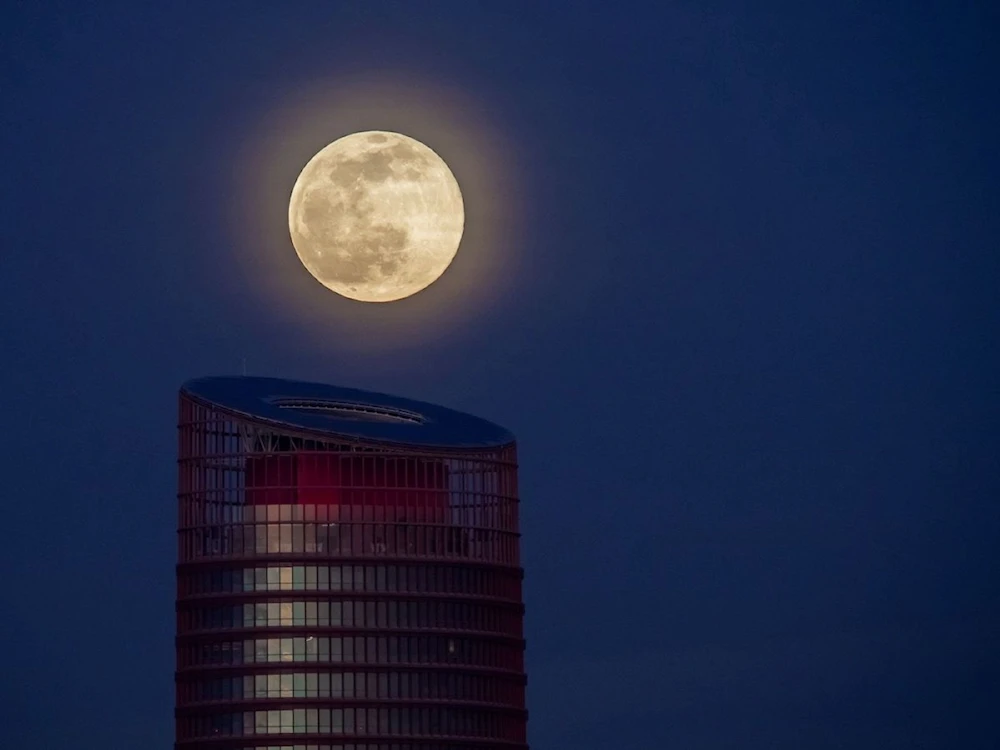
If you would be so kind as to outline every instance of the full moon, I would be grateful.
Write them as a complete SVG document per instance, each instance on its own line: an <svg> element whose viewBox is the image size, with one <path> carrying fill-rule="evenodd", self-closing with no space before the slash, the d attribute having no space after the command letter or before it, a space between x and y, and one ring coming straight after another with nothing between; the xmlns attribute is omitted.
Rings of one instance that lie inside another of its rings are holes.
<svg viewBox="0 0 1000 750"><path fill-rule="evenodd" d="M428 287L442 275L456 255L464 228L464 204L457 181L445 162L429 147L405 135L384 131L366 131L342 137L319 151L303 168L292 190L289 206L289 230L296 253L307 270L328 289L351 299L368 302L388 302L406 298Z"/></svg>

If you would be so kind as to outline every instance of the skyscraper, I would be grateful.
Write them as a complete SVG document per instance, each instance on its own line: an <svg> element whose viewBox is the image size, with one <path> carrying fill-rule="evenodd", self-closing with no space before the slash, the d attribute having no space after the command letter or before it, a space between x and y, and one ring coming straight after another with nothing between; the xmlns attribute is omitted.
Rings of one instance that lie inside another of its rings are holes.
<svg viewBox="0 0 1000 750"><path fill-rule="evenodd" d="M425 403L326 385L253 377L218 377L189 381L180 390L179 449L179 560L177 570L176 748L191 750L471 750L526 749L525 677L515 440L506 430L485 420Z"/></svg>

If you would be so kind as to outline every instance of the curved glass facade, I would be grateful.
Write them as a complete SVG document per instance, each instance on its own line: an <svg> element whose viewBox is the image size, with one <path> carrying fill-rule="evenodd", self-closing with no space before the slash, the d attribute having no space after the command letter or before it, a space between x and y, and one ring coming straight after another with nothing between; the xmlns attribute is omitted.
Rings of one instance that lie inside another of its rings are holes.
<svg viewBox="0 0 1000 750"><path fill-rule="evenodd" d="M176 748L240 750L485 750L492 748L527 748L515 444L497 448L440 450L402 447L303 433L235 414L183 392L180 402Z"/></svg>

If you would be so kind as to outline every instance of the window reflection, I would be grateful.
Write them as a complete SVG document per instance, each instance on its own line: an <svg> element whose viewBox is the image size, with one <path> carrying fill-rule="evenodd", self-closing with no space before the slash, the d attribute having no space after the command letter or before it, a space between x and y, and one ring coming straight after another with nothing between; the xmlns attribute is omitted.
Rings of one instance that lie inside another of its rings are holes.
<svg viewBox="0 0 1000 750"><path fill-rule="evenodd" d="M523 737L523 720L515 715L503 714L487 709L432 707L290 707L187 717L181 720L182 731L189 737L238 736L294 734L351 735L363 736L382 735L406 735L480 737L518 741Z"/></svg>
<svg viewBox="0 0 1000 750"><path fill-rule="evenodd" d="M520 633L521 617L519 608L457 601L400 600L383 601L334 600L302 600L261 601L213 606L200 605L184 609L184 628L188 631L227 629L312 626L319 627L363 627L367 629L442 629L493 632L516 635Z"/></svg>
<svg viewBox="0 0 1000 750"><path fill-rule="evenodd" d="M445 557L454 559L509 563L517 563L517 536L513 529L474 528L443 524L444 519L436 519L436 523L421 522L409 523L401 517L392 523L331 522L325 523L253 523L252 516L247 523L197 526L181 532L183 559L232 556L239 557L294 553L334 556ZM276 506L257 506L256 511L301 509L301 506ZM255 520L262 520L270 514L263 514Z"/></svg>
<svg viewBox="0 0 1000 750"><path fill-rule="evenodd" d="M386 636L304 636L216 642L181 648L182 666L200 666L259 663L304 662L366 663L461 664L519 670L523 667L523 651L519 642L503 642L463 637L390 635Z"/></svg>
<svg viewBox="0 0 1000 750"><path fill-rule="evenodd" d="M273 565L198 572L182 578L187 591L193 595L263 591L292 591L297 590L450 593L460 593L506 599L519 602L521 597L520 575L518 571L507 571L459 568L447 566L390 565Z"/></svg>
<svg viewBox="0 0 1000 750"><path fill-rule="evenodd" d="M503 677L455 672L367 672L296 671L267 674L213 677L182 683L183 703L280 698L332 698L393 700L406 699L445 699L504 704L518 706L522 704L524 691L523 680L518 677Z"/></svg>

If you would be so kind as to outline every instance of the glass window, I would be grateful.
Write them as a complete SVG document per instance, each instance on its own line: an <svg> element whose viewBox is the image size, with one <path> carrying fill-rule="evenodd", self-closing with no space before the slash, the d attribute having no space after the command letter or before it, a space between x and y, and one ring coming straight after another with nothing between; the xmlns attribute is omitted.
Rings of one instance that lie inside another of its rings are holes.
<svg viewBox="0 0 1000 750"><path fill-rule="evenodd" d="M263 524L257 524L249 528L253 528L255 532L255 551L257 555L261 555L266 554L268 550L267 541L268 541L267 526Z"/></svg>
<svg viewBox="0 0 1000 750"><path fill-rule="evenodd" d="M280 733L281 729L281 710L270 710L266 712L267 718L267 729L268 733Z"/></svg>
<svg viewBox="0 0 1000 750"><path fill-rule="evenodd" d="M280 552L292 552L292 539L291 524L280 524L279 549Z"/></svg>
<svg viewBox="0 0 1000 750"><path fill-rule="evenodd" d="M313 523L304 524L304 551L308 553L315 553L317 550L316 525ZM307 506L307 511L313 507L311 506Z"/></svg>

